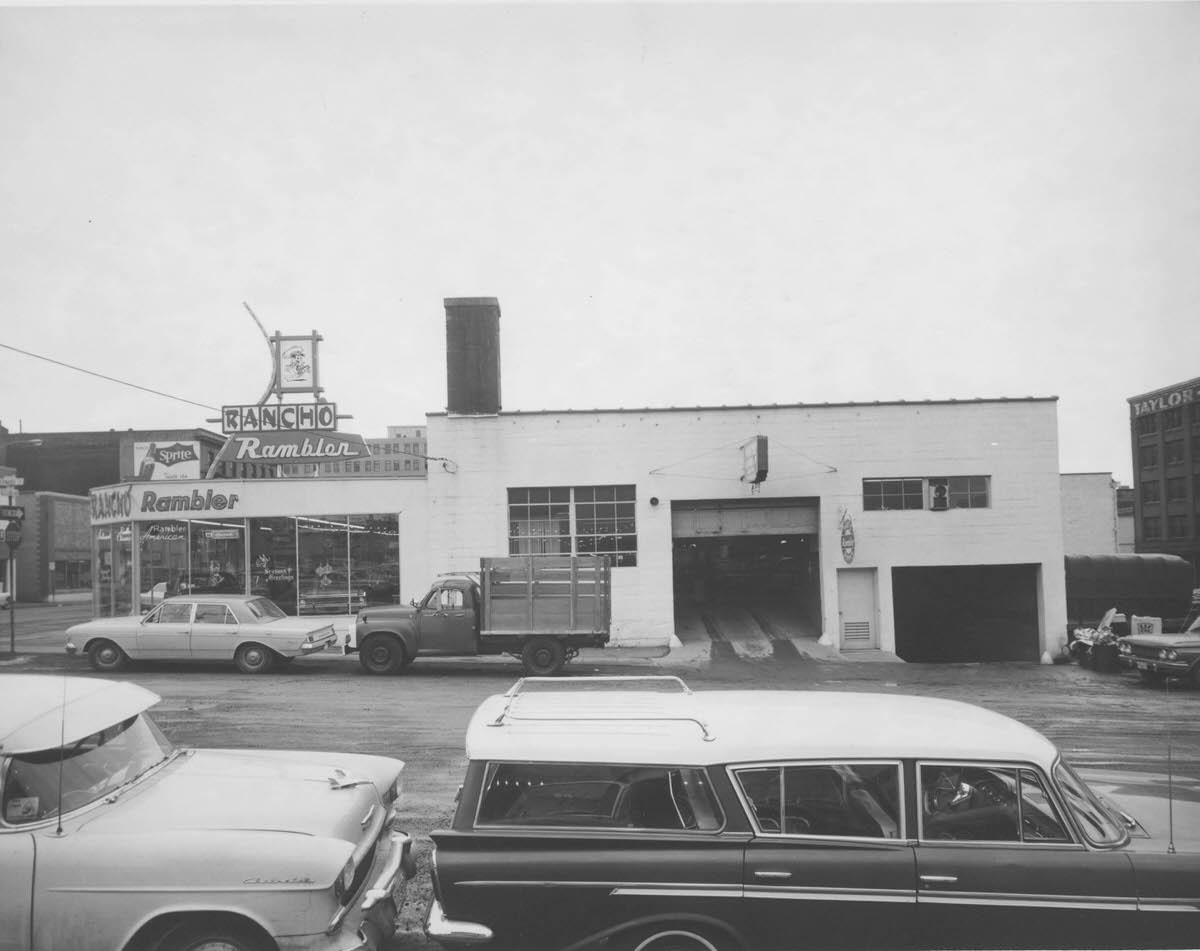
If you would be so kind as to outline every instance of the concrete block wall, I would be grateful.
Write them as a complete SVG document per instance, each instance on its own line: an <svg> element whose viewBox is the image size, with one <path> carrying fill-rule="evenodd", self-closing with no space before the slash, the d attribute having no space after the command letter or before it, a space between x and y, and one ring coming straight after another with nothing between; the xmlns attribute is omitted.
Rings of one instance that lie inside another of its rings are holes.
<svg viewBox="0 0 1200 951"><path fill-rule="evenodd" d="M671 502L702 499L809 497L819 499L823 633L837 643L837 568L845 565L840 546L840 516L845 509L856 527L855 567L877 567L882 647L894 647L890 568L901 565L1034 564L1042 567L1041 630L1060 631L1065 623L1056 401L1049 399L811 406L509 413L486 417L432 415L427 419L431 451L454 462L429 476L430 513L428 547L433 571L460 570L484 555L507 554L507 491L509 487L635 484L639 552L638 567L615 569L613 614L614 642L642 646L667 644L673 629ZM991 477L991 508L977 510L863 512L862 479L986 474ZM741 444L758 434L769 437L769 478L756 490L741 480Z"/></svg>

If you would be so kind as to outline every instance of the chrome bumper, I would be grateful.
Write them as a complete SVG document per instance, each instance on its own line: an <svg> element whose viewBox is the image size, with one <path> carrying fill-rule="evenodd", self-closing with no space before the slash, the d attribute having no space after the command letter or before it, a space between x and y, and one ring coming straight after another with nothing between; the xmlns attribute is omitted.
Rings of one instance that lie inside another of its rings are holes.
<svg viewBox="0 0 1200 951"><path fill-rule="evenodd" d="M432 939L449 945L478 944L489 941L494 937L491 929L484 925L472 922L458 921L446 918L439 901L434 897L430 902L424 926L425 934Z"/></svg>
<svg viewBox="0 0 1200 951"><path fill-rule="evenodd" d="M1193 667L1189 661L1171 661L1118 654L1118 662L1128 668L1177 677L1187 677Z"/></svg>

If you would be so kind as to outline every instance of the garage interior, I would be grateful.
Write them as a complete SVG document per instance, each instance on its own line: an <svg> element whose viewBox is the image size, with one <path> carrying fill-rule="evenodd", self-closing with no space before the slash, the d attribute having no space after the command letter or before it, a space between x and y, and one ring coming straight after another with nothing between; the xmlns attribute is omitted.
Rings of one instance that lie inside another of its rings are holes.
<svg viewBox="0 0 1200 951"><path fill-rule="evenodd" d="M905 567L892 569L896 655L908 662L965 662L1038 661L1038 565L992 565Z"/></svg>
<svg viewBox="0 0 1200 951"><path fill-rule="evenodd" d="M759 504L756 500L710 501L672 504L674 601L677 636L684 641L707 637L717 644L738 645L738 655L771 654L775 647L798 637L820 638L821 614L816 500L772 500Z"/></svg>

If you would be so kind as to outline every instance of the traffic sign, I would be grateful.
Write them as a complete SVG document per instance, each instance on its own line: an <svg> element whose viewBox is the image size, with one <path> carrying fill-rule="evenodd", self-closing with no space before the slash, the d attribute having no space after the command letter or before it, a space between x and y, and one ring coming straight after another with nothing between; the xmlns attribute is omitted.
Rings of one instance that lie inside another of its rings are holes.
<svg viewBox="0 0 1200 951"><path fill-rule="evenodd" d="M22 538L22 533L20 528L11 524L6 529L4 535L4 540L10 548L15 549L20 545Z"/></svg>
<svg viewBox="0 0 1200 951"><path fill-rule="evenodd" d="M0 519L14 519L19 520L24 518L25 508L21 506L0 506Z"/></svg>

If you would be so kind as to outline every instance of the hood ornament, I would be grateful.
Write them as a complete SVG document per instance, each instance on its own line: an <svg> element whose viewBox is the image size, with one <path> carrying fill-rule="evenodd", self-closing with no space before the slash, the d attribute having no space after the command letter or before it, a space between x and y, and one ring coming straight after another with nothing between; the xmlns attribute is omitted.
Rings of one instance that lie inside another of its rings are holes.
<svg viewBox="0 0 1200 951"><path fill-rule="evenodd" d="M332 775L328 777L328 781L333 788L338 789L351 788L358 785L365 784L370 784L371 780L355 777L349 774L344 770L340 768L334 768Z"/></svg>

